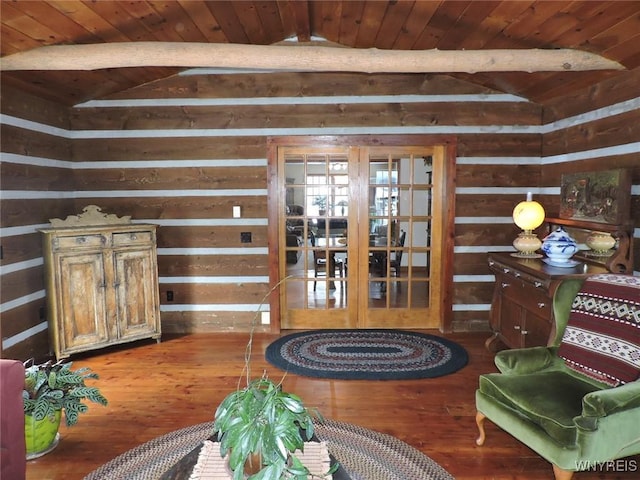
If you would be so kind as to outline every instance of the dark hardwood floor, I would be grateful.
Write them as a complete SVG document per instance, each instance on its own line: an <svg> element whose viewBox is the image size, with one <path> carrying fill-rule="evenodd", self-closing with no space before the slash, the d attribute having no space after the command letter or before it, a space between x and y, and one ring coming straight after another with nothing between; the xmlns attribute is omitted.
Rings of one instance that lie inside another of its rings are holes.
<svg viewBox="0 0 640 480"><path fill-rule="evenodd" d="M61 427L61 443L48 455L27 463L27 480L79 480L102 464L133 447L176 429L212 420L216 406L238 384L248 333L221 333L166 337L161 344L147 341L72 357L75 367L88 366L101 375L98 384L109 401L109 407L93 405L74 428ZM470 357L469 364L458 373L440 378L408 381L347 381L312 379L289 374L284 380L285 388L300 395L308 405L318 407L324 416L393 435L425 453L459 479L552 479L551 466L528 448L488 422L486 446L478 447L474 443L476 435L474 394L479 374L495 370L492 356L483 346L487 333L446 334L466 348ZM574 480L617 479L640 479L640 457L634 457L616 468L636 471L581 472L574 475ZM277 335L259 334L255 337L251 376L260 376L265 369L271 378L280 379L281 371L267 364L263 354L266 347Z"/></svg>

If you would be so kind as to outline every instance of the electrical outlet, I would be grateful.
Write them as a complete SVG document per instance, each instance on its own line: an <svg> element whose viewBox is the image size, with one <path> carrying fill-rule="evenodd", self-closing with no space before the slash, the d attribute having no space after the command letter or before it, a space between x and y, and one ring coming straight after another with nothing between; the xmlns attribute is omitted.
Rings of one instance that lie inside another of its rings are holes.
<svg viewBox="0 0 640 480"><path fill-rule="evenodd" d="M266 311L262 311L264 312L261 312L261 324L266 325L268 325L270 322L270 312Z"/></svg>
<svg viewBox="0 0 640 480"><path fill-rule="evenodd" d="M252 236L251 232L241 232L240 237L241 244L242 243L251 243L252 241Z"/></svg>
<svg viewBox="0 0 640 480"><path fill-rule="evenodd" d="M167 301L169 302L173 302L174 300L174 293L172 290L168 290L166 293Z"/></svg>

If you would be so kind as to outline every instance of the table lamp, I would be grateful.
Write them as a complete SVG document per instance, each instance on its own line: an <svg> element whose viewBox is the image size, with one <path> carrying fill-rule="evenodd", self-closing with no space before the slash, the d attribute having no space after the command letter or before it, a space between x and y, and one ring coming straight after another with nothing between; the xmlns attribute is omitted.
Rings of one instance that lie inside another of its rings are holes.
<svg viewBox="0 0 640 480"><path fill-rule="evenodd" d="M545 218L545 212L540 203L532 200L532 193L528 191L526 200L517 204L513 211L513 219L516 225L523 230L514 241L513 245L518 252L511 255L523 258L539 258L543 256L535 252L541 247L542 243L539 239L532 231L543 223Z"/></svg>

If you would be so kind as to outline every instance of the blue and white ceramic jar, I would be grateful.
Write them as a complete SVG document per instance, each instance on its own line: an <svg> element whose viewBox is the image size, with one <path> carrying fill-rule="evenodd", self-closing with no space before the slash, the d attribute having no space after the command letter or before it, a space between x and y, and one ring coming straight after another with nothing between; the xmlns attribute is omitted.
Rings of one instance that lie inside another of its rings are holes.
<svg viewBox="0 0 640 480"><path fill-rule="evenodd" d="M568 262L571 257L578 251L578 247L575 241L562 227L558 227L555 231L548 235L543 241L541 249L552 262L557 263L563 263Z"/></svg>

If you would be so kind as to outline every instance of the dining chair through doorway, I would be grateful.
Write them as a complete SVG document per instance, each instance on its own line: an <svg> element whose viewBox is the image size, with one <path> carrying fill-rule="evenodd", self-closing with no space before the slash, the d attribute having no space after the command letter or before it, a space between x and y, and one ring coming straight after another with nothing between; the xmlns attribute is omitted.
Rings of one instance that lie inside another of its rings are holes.
<svg viewBox="0 0 640 480"><path fill-rule="evenodd" d="M328 268L331 263L334 265L334 270L333 274L338 273L338 276L344 278L345 274L345 261L335 257L335 253L330 252L332 263L327 260L326 250L319 250L313 249L314 278L322 277L326 277ZM314 234L310 232L310 242L312 247L316 247L316 239ZM316 292L317 281L314 280L313 291Z"/></svg>

